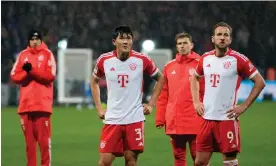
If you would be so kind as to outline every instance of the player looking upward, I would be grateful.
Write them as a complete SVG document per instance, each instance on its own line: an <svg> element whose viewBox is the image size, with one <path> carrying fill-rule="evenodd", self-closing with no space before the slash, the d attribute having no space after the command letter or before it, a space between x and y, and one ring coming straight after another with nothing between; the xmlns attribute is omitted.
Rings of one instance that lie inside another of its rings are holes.
<svg viewBox="0 0 276 166"><path fill-rule="evenodd" d="M196 166L207 166L213 152L218 152L222 153L224 166L238 166L237 154L240 152L240 133L238 117L245 112L257 97L265 86L265 83L263 78L248 58L242 54L229 48L232 41L232 28L227 23L221 22L214 26L213 30L212 41L214 43L215 49L209 52L207 52L202 56L196 69L195 75L192 77L191 84L191 91L192 93L194 106L198 114L204 118L204 120L197 138L197 143ZM237 97L236 97L238 88L242 77L246 77L255 83L248 98L241 105L236 105ZM198 83L199 79L204 75L205 83L205 90L203 104L199 101Z"/></svg>
<svg viewBox="0 0 276 166"><path fill-rule="evenodd" d="M126 166L136 166L138 154L143 152L144 146L144 124L145 118L144 114L150 114L155 104L163 85L164 80L163 75L158 69L152 60L147 56L133 50L132 51L133 38L133 34L130 27L126 26L120 26L115 29L112 42L116 48L115 50L101 55L98 59L91 80L91 88L92 94L99 117L104 120L105 125L102 130L100 141L100 159L98 165L101 166L110 166L115 158L115 157L124 155ZM151 98L147 104L142 105L143 87L143 74L144 72L148 74L157 81ZM107 83L108 95L107 110L102 108L100 98L99 79L105 76Z"/></svg>

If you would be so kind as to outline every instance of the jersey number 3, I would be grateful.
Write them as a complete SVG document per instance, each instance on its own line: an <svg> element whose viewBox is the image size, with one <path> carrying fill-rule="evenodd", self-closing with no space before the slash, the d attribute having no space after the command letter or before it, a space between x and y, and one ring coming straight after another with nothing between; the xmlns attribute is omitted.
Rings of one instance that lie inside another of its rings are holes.
<svg viewBox="0 0 276 166"><path fill-rule="evenodd" d="M138 141L142 139L142 129L140 128L136 128L135 131L137 135L136 140Z"/></svg>

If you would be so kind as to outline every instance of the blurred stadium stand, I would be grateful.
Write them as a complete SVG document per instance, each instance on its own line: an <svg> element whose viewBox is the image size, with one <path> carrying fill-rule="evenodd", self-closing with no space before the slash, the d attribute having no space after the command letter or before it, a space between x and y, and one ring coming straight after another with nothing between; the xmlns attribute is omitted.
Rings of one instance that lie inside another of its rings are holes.
<svg viewBox="0 0 276 166"><path fill-rule="evenodd" d="M102 53L113 49L111 42L112 31L115 26L122 24L130 25L134 31L135 39L134 49L140 52L142 42L146 39L151 39L155 41L157 48L169 48L175 51L175 46L174 37L176 33L186 31L192 35L195 43L195 51L201 54L212 49L213 47L210 39L212 26L219 21L224 21L230 24L233 28L233 42L231 47L243 53L250 58L264 76L268 75L266 72L270 67L269 74L269 78L275 78L275 72L270 69L276 69L276 2L178 2L80 2L76 1L72 2L16 2L2 2L1 30L1 75L2 73L1 83L13 86L9 79L9 73L16 55L25 48L27 43L26 34L31 28L36 27L40 29L44 35L44 40L56 56L57 51L58 41L64 38L68 39L68 48L93 48L94 58L96 58ZM10 97L9 104L14 103L14 97Z"/></svg>

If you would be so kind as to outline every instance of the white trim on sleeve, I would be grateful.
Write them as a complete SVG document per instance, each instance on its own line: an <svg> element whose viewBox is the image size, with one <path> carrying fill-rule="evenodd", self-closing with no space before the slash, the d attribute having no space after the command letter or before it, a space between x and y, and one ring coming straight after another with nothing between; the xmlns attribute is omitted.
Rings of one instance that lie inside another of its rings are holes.
<svg viewBox="0 0 276 166"><path fill-rule="evenodd" d="M153 71L153 74L151 74L151 78L152 77L159 72L159 69L157 67L154 73Z"/></svg>
<svg viewBox="0 0 276 166"><path fill-rule="evenodd" d="M257 69L256 71L252 73L249 77L249 79L253 78L257 73L259 73Z"/></svg>
<svg viewBox="0 0 276 166"><path fill-rule="evenodd" d="M195 71L197 70L194 71L195 75L199 76L197 77L202 77L204 75L200 75Z"/></svg>

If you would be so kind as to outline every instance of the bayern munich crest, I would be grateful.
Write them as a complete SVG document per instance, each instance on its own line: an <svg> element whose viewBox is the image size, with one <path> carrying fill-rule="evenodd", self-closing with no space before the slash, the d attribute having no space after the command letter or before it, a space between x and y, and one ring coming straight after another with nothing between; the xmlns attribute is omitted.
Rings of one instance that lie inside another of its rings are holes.
<svg viewBox="0 0 276 166"><path fill-rule="evenodd" d="M189 75L192 76L195 71L195 69L194 68L190 68L189 71Z"/></svg>
<svg viewBox="0 0 276 166"><path fill-rule="evenodd" d="M132 69L132 71L136 70L137 66L135 63L133 63L129 65L131 71Z"/></svg>
<svg viewBox="0 0 276 166"><path fill-rule="evenodd" d="M101 141L100 143L100 147L101 149L105 148L106 142L105 141Z"/></svg>
<svg viewBox="0 0 276 166"><path fill-rule="evenodd" d="M38 60L39 61L43 61L44 60L44 56L43 55L39 55Z"/></svg>
<svg viewBox="0 0 276 166"><path fill-rule="evenodd" d="M227 61L223 63L224 69L229 69L231 65L231 62Z"/></svg>

